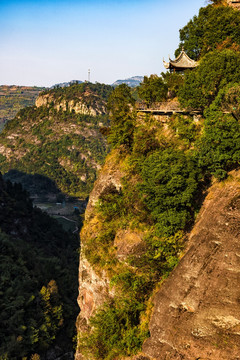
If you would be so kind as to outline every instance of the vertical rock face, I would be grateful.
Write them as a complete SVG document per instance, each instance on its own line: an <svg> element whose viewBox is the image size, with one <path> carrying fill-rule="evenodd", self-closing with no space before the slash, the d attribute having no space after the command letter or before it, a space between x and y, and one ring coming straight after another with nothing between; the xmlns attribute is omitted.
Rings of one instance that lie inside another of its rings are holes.
<svg viewBox="0 0 240 360"><path fill-rule="evenodd" d="M163 285L156 295L154 301L154 309L150 324L150 338L144 343L143 350L147 357L159 360L176 360L180 359L191 360L195 359L222 360L236 360L240 358L240 249L240 173L233 173L233 180L223 185L217 184L212 187L205 201L197 222L190 236L188 248L184 256L177 267Z"/></svg>
<svg viewBox="0 0 240 360"><path fill-rule="evenodd" d="M93 190L90 196L85 215L85 223L81 233L81 251L79 271L79 291L78 302L80 309L80 313L77 320L77 330L79 334L88 327L90 317L94 314L95 310L105 302L107 298L111 298L115 293L109 288L109 280L106 273L98 269L97 271L93 268L84 255L84 243L89 238L94 239L101 229L101 224L95 211L94 207L102 193L107 189L113 187L119 190L121 187L121 180L123 173L120 169L118 158L113 151L107 159L103 168L100 173ZM78 349L75 355L75 359L78 360L83 358Z"/></svg>
<svg viewBox="0 0 240 360"><path fill-rule="evenodd" d="M98 103L94 106L96 107L91 106L87 106L85 102L81 99L76 100L78 101L71 100L67 101L63 99L55 99L52 95L48 94L44 95L42 95L37 98L35 103L36 107L44 106L49 107L52 103L54 108L58 111L62 110L65 111L68 109L71 113L73 111L77 114L83 114L88 115L95 116L106 113L106 103L100 99L98 99Z"/></svg>
<svg viewBox="0 0 240 360"><path fill-rule="evenodd" d="M83 255L80 257L79 278L79 290L78 303L81 310L80 314L77 321L77 325L78 333L86 329L88 325L90 317L99 306L102 305L107 298L112 295L109 289L109 282L107 276L103 272L97 274L91 266L85 257ZM76 359L81 359L81 355L77 353L76 355Z"/></svg>

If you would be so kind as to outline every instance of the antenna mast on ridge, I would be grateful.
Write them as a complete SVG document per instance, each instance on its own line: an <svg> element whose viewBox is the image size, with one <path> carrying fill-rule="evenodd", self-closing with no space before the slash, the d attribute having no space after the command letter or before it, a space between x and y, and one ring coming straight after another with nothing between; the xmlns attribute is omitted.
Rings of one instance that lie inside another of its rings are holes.
<svg viewBox="0 0 240 360"><path fill-rule="evenodd" d="M90 82L90 69L88 69L88 82Z"/></svg>

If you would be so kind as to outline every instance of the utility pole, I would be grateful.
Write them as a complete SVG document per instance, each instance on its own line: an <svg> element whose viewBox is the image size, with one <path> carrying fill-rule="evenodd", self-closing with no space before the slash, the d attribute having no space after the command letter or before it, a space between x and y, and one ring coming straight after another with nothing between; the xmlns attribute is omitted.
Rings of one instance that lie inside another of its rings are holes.
<svg viewBox="0 0 240 360"><path fill-rule="evenodd" d="M90 82L90 69L88 69L88 82Z"/></svg>

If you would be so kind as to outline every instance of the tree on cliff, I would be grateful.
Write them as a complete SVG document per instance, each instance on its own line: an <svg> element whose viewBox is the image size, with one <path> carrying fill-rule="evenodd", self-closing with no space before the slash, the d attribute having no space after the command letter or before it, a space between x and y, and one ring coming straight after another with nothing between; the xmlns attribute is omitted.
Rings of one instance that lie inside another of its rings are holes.
<svg viewBox="0 0 240 360"><path fill-rule="evenodd" d="M132 143L134 127L135 117L134 109L135 101L131 94L131 88L125 84L122 84L116 87L110 96L108 102L108 110L110 115L111 125L110 134L109 132L108 141L115 147L120 145L124 145L130 149Z"/></svg>
<svg viewBox="0 0 240 360"><path fill-rule="evenodd" d="M156 76L158 75L153 74L148 77L144 75L144 79L143 81L138 88L138 94L140 98L144 100L147 104L148 105L155 102L159 102L166 99L167 97L168 88L162 77Z"/></svg>
<svg viewBox="0 0 240 360"><path fill-rule="evenodd" d="M240 78L240 52L224 49L226 50L220 51L216 50L207 54L201 61L199 66L195 70L186 73L184 84L180 89L178 94L180 103L185 107L196 109L203 109L212 103L220 90L224 88L229 82L238 82Z"/></svg>
<svg viewBox="0 0 240 360"><path fill-rule="evenodd" d="M218 95L211 107L204 112L206 118L204 124L204 130L202 136L198 145L199 155L198 161L204 172L208 172L221 180L227 176L227 172L239 166L240 160L240 125L239 121L240 117L240 84L230 84L220 91Z"/></svg>
<svg viewBox="0 0 240 360"><path fill-rule="evenodd" d="M214 6L210 5L200 9L198 16L194 16L188 23L187 25L180 29L180 43L178 48L175 53L176 57L181 52L182 46L190 57L196 60L201 56L205 55L208 52L218 48L223 49L223 48L240 49L240 33L239 29L240 19L240 12L228 6Z"/></svg>

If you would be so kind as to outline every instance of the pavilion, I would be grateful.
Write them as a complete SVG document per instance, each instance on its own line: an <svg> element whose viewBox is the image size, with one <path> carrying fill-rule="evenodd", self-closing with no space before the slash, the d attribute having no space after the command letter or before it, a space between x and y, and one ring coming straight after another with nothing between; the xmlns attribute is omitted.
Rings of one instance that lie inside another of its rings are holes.
<svg viewBox="0 0 240 360"><path fill-rule="evenodd" d="M197 61L191 59L185 52L183 48L181 52L179 55L175 60L171 60L169 56L169 62L165 62L163 59L163 63L165 68L170 70L170 72L184 72L184 71L189 69L193 69L198 66L198 62L195 62Z"/></svg>

